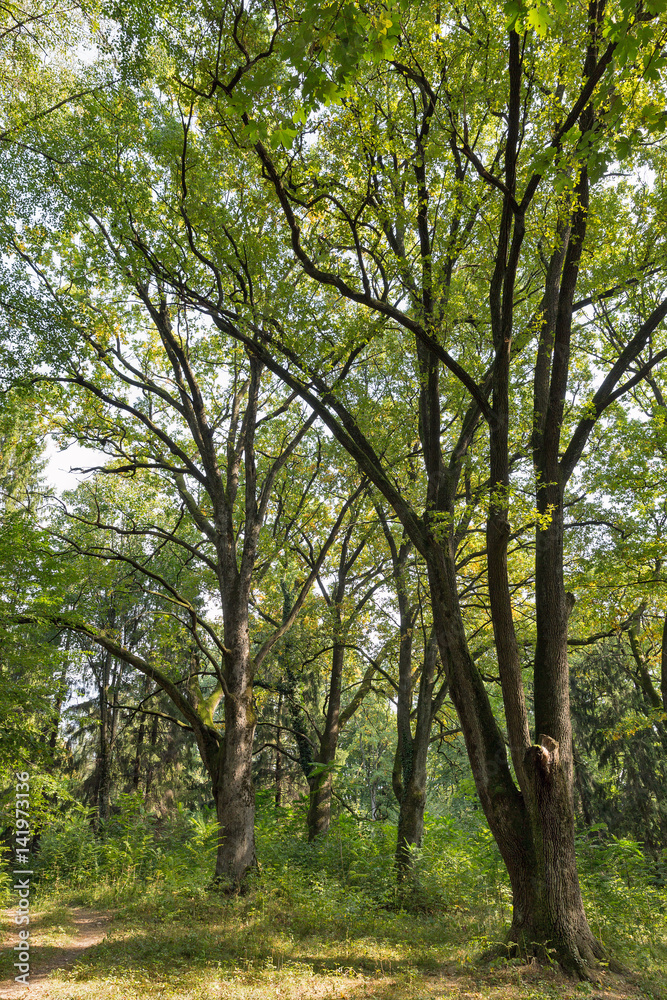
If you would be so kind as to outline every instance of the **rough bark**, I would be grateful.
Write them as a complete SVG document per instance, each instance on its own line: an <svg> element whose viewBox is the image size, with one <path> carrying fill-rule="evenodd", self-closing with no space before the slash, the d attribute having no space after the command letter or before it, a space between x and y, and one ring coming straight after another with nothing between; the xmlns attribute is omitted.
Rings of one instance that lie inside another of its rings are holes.
<svg viewBox="0 0 667 1000"><path fill-rule="evenodd" d="M527 749L525 767L530 792L530 827L532 835L532 862L528 870L520 868L512 880L514 895L514 911L510 939L515 942L522 953L537 954L545 959L554 954L562 966L583 977L588 978L588 969L605 956L604 950L591 931L584 911L576 865L571 777L571 764L561 762L558 742L541 734L538 744Z"/></svg>
<svg viewBox="0 0 667 1000"><path fill-rule="evenodd" d="M215 879L227 888L238 887L246 875L256 864L254 832L255 794L252 776L252 756L256 717L252 702L253 692L248 667L250 662L246 628L241 644L245 657L246 669L237 669L238 681L230 690L224 702L224 734L217 755L217 769L214 782L214 792L219 829L218 849L216 858Z"/></svg>

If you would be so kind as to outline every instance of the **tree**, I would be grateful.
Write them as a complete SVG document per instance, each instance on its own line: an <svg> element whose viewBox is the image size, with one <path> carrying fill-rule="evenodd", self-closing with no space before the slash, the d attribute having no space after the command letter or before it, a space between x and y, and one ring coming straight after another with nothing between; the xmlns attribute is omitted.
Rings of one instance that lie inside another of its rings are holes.
<svg viewBox="0 0 667 1000"><path fill-rule="evenodd" d="M389 17L397 39L392 56L348 79L339 105L296 128L296 142L279 126L267 145L258 126L295 113L295 90L281 106L270 96L248 112L244 77L272 55L281 23L262 34L252 13L241 13L232 33L240 57L229 67L219 55L180 77L205 123L224 122L256 156L280 206L295 259L308 277L377 319L363 339L393 338L412 356L419 383L418 426L427 487L423 514L389 467L342 382L365 341L339 337L338 368L332 380L312 346L305 357L296 338L275 322L256 339L206 301L221 331L241 340L314 409L393 508L427 565L436 636L465 738L480 800L510 874L514 897L512 939L527 953L553 948L562 963L582 975L603 953L586 922L576 873L572 796L573 767L567 656L567 624L572 605L563 580L563 514L566 490L600 414L664 357L653 341L667 310L660 293L648 316L611 351L602 382L577 412L568 396L572 368L591 343L591 332L575 326L575 291L584 283L584 297L602 293L607 277L619 297L626 281L642 281L644 261L629 265L617 251L612 262L595 256L601 240L589 220L604 217L611 203L632 218L632 208L603 179L606 162L639 146L656 121L637 104L659 87L660 27L657 7L626 5L614 13L595 3L577 12L577 32L546 11L512 7L502 46L494 41L506 15L492 4L464 14L449 8L430 20L422 10ZM469 649L458 598L455 565L456 516L463 465L471 451L488 448L486 486L488 587L513 770L507 762L504 737ZM512 484L530 482L527 455L532 457L536 517L535 588L536 641L533 670L535 736L532 740L513 615L507 548ZM171 286L193 302L203 300L201 283L172 273ZM641 50L634 92L620 74ZM336 61L341 25L322 60L324 66ZM595 258L581 281L582 253ZM446 412L457 430L442 437ZM320 143L304 140L317 121ZM223 28L222 18L211 29L211 43ZM532 401L523 390L526 381L533 383Z"/></svg>
<svg viewBox="0 0 667 1000"><path fill-rule="evenodd" d="M321 518L299 531L299 538L292 541L291 549L307 572L317 571L317 594L313 594L297 627L284 638L268 677L259 684L278 695L273 720L261 719L259 725L275 730L275 742L262 744L276 752L277 806L281 804L282 757L297 763L310 791L307 821L309 841L328 832L331 816L334 771L340 737L368 695L377 671L387 654L389 643L378 644L369 634L377 629L376 596L385 584L386 553L374 544L378 526L372 518L365 483L351 481L345 470L330 467L341 456L335 447L327 455L328 470L318 484L324 507L330 505L332 494L349 495L349 513L324 563L317 558L322 532L328 528ZM290 614L295 592L283 575L280 584L283 595L283 620Z"/></svg>
<svg viewBox="0 0 667 1000"><path fill-rule="evenodd" d="M572 601L564 582L564 511L596 423L609 407L662 362L663 272L654 255L665 234L637 210L624 182L604 173L613 161L647 162L662 176L661 156L648 148L663 126L662 4L596 1L575 10L492 3L461 11L457 6L301 8L203 10L197 22L186 14L152 24L173 61L174 72L117 92L108 109L86 100L76 126L97 138L74 168L68 160L53 180L76 205L82 274L99 260L135 285L162 335L168 300L199 311L312 409L390 506L426 565L437 646L465 740L480 801L509 873L515 902L510 939L526 954L550 955L582 976L605 953L586 922L576 870L567 641ZM469 643L455 567L461 529L485 509L486 577L505 719L496 715ZM620 341L587 319L587 304L603 297L621 305L638 285L650 303L643 319L626 323ZM517 562L508 557L511 517L535 526L534 587L529 595L512 578ZM514 618L518 601L535 615L532 704L527 696ZM397 413L392 382L398 377L412 385L413 409ZM528 517L521 494L532 493L534 510ZM143 119L149 119L150 142L140 140ZM45 243L76 255L50 234ZM422 459L417 478L410 456Z"/></svg>
<svg viewBox="0 0 667 1000"><path fill-rule="evenodd" d="M366 521L362 497L341 535L337 561L329 583L323 571L318 572L318 585L327 607L331 640L331 657L327 692L323 708L323 724L317 733L317 749L310 762L307 776L310 790L308 818L308 840L328 832L330 823L332 788L332 773L341 731L351 720L370 690L374 675L386 650L373 657L366 651L369 662L352 697L344 707L341 703L346 655L355 637L367 644L367 637L355 635L364 624L369 627L367 611L373 595L383 586L383 558L368 550L377 526ZM316 566L316 551L311 540L306 537L307 550L303 556L309 568Z"/></svg>
<svg viewBox="0 0 667 1000"><path fill-rule="evenodd" d="M293 475L299 462L298 451L313 423L292 406L293 394L281 397L276 382L262 373L262 365L234 349L225 362L212 343L180 314L175 328L166 297L155 307L145 288L138 293L156 325L154 335L145 334L130 312L121 318L110 307L101 329L97 323L101 303L88 300L90 327L80 315L73 324L80 343L57 379L75 390L62 398L61 430L78 440L105 450L112 460L97 469L101 477L67 513L78 529L59 533L66 547L82 556L119 563L144 580L143 589L156 596L191 645L185 690L178 687L182 669L168 669L169 649L135 652L126 641L112 600L106 622L70 621L63 613L51 619L60 626L73 628L106 650L100 678L102 755L101 815L108 814L107 690L112 662L125 663L147 675L166 692L193 732L211 782L221 830L215 876L236 885L254 863L254 793L251 770L255 719L253 685L255 670L296 618L345 514L346 503L316 555L315 565L298 592L290 616L255 649L251 648L250 603L263 564L285 541L280 531L260 549L262 530L271 508L273 486L278 476ZM203 605L217 595L222 627L208 621ZM228 390L211 392L223 365L227 366ZM114 492L104 482L112 475L127 483ZM303 505L298 482L290 497L298 509ZM222 730L214 717L220 701L225 706ZM125 332L109 339L109 330L124 320ZM199 675L214 678L213 688L200 685ZM189 565L197 566L200 579L193 578Z"/></svg>
<svg viewBox="0 0 667 1000"><path fill-rule="evenodd" d="M583 818L587 824L600 823L615 837L629 837L644 844L646 850L656 857L667 842L667 816L662 790L667 779L667 742L663 712L653 706L635 674L632 653L617 639L607 641L574 657L572 678L574 731L576 739L576 789Z"/></svg>
<svg viewBox="0 0 667 1000"><path fill-rule="evenodd" d="M376 510L391 556L393 581L398 613L399 647L398 656L398 682L396 688L397 745L391 784L399 804L396 856L397 875L400 883L412 872L412 848L421 846L426 800L427 758L433 722L447 695L447 682L442 680L442 669L439 665L437 644L432 627L426 627L420 581L417 581L417 594L411 593L409 563L412 544L404 534L398 545L382 507L377 503ZM414 651L419 630L423 638L422 666L414 666ZM413 696L417 688L416 704Z"/></svg>

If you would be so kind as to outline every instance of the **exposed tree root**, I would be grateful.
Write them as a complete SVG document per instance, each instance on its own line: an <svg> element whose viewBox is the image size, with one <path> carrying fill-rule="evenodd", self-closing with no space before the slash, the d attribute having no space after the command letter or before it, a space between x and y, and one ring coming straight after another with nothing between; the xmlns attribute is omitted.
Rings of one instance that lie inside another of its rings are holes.
<svg viewBox="0 0 667 1000"><path fill-rule="evenodd" d="M584 981L599 984L599 974L606 969L618 975L630 975L629 970L609 954L601 943L591 935L578 936L576 941L568 942L538 942L530 940L525 932L515 936L510 930L506 942L500 942L487 949L480 957L480 961L484 963L500 960L509 960L519 958L528 964L535 962L544 967L557 967L565 974Z"/></svg>

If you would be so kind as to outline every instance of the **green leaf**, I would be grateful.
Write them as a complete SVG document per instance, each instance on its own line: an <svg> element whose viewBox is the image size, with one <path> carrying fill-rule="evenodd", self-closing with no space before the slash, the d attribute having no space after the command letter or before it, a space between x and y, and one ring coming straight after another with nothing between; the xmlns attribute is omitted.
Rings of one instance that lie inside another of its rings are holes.
<svg viewBox="0 0 667 1000"><path fill-rule="evenodd" d="M546 6L541 7L535 7L529 10L526 17L527 24L535 29L536 33L541 37L546 37L547 32L549 27L553 25L553 20Z"/></svg>
<svg viewBox="0 0 667 1000"><path fill-rule="evenodd" d="M541 175L545 173L553 161L557 150L553 147L550 147L539 152L533 160L532 168L532 172Z"/></svg>

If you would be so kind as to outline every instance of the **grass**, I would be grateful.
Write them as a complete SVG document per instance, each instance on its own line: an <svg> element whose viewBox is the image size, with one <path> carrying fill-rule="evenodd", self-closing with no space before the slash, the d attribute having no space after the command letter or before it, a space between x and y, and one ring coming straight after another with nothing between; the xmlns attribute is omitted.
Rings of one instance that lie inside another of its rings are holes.
<svg viewBox="0 0 667 1000"><path fill-rule="evenodd" d="M567 979L556 970L508 962L480 963L479 956L491 943L501 941L509 915L508 889L484 829L458 829L451 825L431 826L419 864L423 883L416 910L400 909L396 900L390 861L384 862L391 828L363 834L347 822L338 823L325 843L311 846L296 838L287 815L277 828L273 815L259 827L260 871L246 896L227 898L204 888L210 871L205 830L195 851L191 837L174 838L157 849L155 841L138 838L152 858L152 874L125 830L126 869L110 880L101 869L96 877L45 873L39 886L32 931L37 949L32 971L38 971L40 956L66 944L72 933L71 908L81 906L112 914L105 941L86 950L69 972L56 972L48 982L53 1000L135 1000L228 1000L325 1000L372 997L382 1000L443 1000L447 998L510 998L540 1000L585 996L667 998L663 984L667 967L667 893L653 870L630 847L582 843L581 858L582 883L593 928L636 975L625 980L604 973L599 988ZM2 979L11 971L11 957L0 965Z"/></svg>
<svg viewBox="0 0 667 1000"><path fill-rule="evenodd" d="M553 971L507 963L494 967L478 964L478 920L473 913L414 914L403 912L366 913L351 920L333 914L318 921L316 910L288 912L279 894L259 886L246 897L225 900L201 890L189 893L155 884L133 893L102 884L86 890L64 890L42 898L34 930L38 946L65 943L68 923L66 906L84 906L114 913L106 941L88 950L71 971L57 973L50 983L54 1000L90 1000L103 996L116 1000L139 998L174 1000L257 1000L280 996L283 1000L375 997L379 1000L417 1000L448 997L559 998L566 1000L595 992ZM648 988L607 977L606 997L661 996Z"/></svg>

